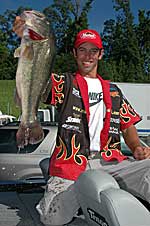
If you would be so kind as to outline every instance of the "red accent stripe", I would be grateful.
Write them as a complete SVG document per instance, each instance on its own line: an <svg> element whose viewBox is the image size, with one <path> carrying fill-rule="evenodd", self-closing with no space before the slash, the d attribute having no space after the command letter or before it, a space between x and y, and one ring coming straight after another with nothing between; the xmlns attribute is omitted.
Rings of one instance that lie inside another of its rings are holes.
<svg viewBox="0 0 150 226"><path fill-rule="evenodd" d="M83 99L85 109L87 114L87 119L89 123L90 110L89 112L89 101L88 92L88 88L87 83L83 77L83 76L80 75L78 71L76 74L76 76L77 82L80 89L81 95Z"/></svg>
<svg viewBox="0 0 150 226"><path fill-rule="evenodd" d="M104 123L103 128L100 135L101 147L100 149L103 150L104 146L107 144L109 131L110 125L110 119L111 115L112 103L110 95L110 82L106 80L103 80L100 75L97 74L97 76L101 82L103 93L103 98L106 108L105 120Z"/></svg>

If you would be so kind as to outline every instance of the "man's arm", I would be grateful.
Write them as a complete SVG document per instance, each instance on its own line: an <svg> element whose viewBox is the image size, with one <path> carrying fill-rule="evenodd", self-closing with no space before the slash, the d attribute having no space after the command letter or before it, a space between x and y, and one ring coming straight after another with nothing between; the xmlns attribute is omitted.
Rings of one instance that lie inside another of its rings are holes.
<svg viewBox="0 0 150 226"><path fill-rule="evenodd" d="M150 158L150 147L142 147L142 145L140 143L139 137L136 129L134 125L131 125L131 126L124 130L122 132L125 142L131 150L135 159L139 160L146 159Z"/></svg>

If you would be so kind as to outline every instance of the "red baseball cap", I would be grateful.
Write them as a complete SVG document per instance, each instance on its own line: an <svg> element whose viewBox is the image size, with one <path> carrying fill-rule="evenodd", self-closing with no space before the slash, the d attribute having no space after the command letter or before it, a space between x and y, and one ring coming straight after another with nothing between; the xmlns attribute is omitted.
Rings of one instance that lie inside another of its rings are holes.
<svg viewBox="0 0 150 226"><path fill-rule="evenodd" d="M81 30L77 35L75 39L75 43L74 44L75 48L79 47L82 43L87 42L93 43L96 46L100 49L103 48L102 41L100 36L97 31L88 29L84 29L86 30Z"/></svg>

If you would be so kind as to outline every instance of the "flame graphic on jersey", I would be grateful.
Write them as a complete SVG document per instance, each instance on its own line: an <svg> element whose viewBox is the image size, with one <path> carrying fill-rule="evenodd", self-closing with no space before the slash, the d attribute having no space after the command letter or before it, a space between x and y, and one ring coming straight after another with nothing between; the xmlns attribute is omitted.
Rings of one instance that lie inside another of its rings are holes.
<svg viewBox="0 0 150 226"><path fill-rule="evenodd" d="M57 74L53 74L52 78L55 91L55 95L56 101L57 102L61 104L63 102L64 94L62 93L63 89L63 86L64 82L62 78L62 76L58 77Z"/></svg>
<svg viewBox="0 0 150 226"><path fill-rule="evenodd" d="M136 114L133 108L128 104L126 104L123 100L122 108L120 110L120 114L122 118L122 120L126 123L130 122L131 118L131 116L134 117L136 117Z"/></svg>
<svg viewBox="0 0 150 226"><path fill-rule="evenodd" d="M109 145L111 141L112 137L110 137L108 141L106 146L105 146L101 152L101 155L104 160L109 161L117 160L119 162L124 161L122 160L127 159L127 157L123 155L121 151L117 148L117 145L121 142L117 142L112 145L111 144L109 148Z"/></svg>
<svg viewBox="0 0 150 226"><path fill-rule="evenodd" d="M80 149L80 143L76 148L75 141L75 136L74 134L71 140L71 153L69 150L69 153L64 143L60 137L59 138L59 143L61 144L57 145L56 146L57 154L56 159L58 160L62 160L62 159L66 161L73 162L79 165L86 164L87 160L85 156L77 154Z"/></svg>

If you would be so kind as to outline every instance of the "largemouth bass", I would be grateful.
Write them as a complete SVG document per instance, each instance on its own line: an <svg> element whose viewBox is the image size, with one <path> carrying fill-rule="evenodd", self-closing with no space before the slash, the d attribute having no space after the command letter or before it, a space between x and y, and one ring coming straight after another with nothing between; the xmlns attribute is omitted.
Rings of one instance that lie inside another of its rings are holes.
<svg viewBox="0 0 150 226"><path fill-rule="evenodd" d="M43 139L44 135L43 130L40 123L37 119L37 112L41 98L42 93L47 83L51 73L55 51L54 37L52 32L50 28L50 25L45 16L41 13L33 10L34 11L24 11L20 17L25 21L23 34L20 47L16 50L14 56L19 57L17 70L16 75L16 92L17 102L21 107L22 115L20 124L16 136L18 147L23 147L28 144L35 144L39 142Z"/></svg>

